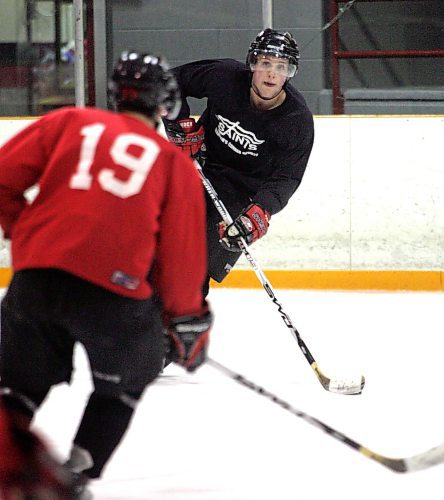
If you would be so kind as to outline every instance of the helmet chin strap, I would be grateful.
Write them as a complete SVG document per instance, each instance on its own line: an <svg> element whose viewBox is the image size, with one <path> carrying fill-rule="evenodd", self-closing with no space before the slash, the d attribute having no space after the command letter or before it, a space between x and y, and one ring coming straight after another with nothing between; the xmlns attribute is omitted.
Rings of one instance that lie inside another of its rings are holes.
<svg viewBox="0 0 444 500"><path fill-rule="evenodd" d="M261 99L268 101L272 100L279 96L284 89L281 87L280 91L275 95L271 97L265 97L262 95L260 93L257 88L254 84L251 84L251 87L254 93Z"/></svg>

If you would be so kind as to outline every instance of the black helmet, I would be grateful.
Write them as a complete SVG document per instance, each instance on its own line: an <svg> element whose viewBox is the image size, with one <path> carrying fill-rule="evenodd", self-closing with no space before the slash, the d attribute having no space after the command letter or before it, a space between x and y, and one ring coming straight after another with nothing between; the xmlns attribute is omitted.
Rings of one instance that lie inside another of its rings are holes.
<svg viewBox="0 0 444 500"><path fill-rule="evenodd" d="M255 39L250 45L247 56L247 64L253 71L259 54L266 54L281 58L287 59L289 63L288 73L287 77L291 77L295 75L298 69L300 54L298 46L291 33L277 31L270 28L266 28L257 35Z"/></svg>
<svg viewBox="0 0 444 500"><path fill-rule="evenodd" d="M175 78L170 70L165 57L147 54L143 54L133 51L125 51L121 55L114 68L109 87L111 100L117 110L130 110L143 113L151 117L158 111L165 111L167 119L175 119L181 107L180 92Z"/></svg>

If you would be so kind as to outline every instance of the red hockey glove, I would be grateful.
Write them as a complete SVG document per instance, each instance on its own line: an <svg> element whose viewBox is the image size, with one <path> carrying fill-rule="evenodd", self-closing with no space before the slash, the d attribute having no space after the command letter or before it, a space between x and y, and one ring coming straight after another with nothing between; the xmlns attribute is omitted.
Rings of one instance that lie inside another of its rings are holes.
<svg viewBox="0 0 444 500"><path fill-rule="evenodd" d="M220 242L227 250L234 251L240 251L238 243L240 238L244 238L248 245L252 244L266 234L269 226L270 214L259 205L253 203L243 210L239 216L235 219L233 223L227 226L224 222L219 223L219 232Z"/></svg>
<svg viewBox="0 0 444 500"><path fill-rule="evenodd" d="M73 498L73 477L52 456L43 442L35 433L28 429L27 420L22 422L19 418L13 417L0 405L0 498L8 499L23 498L39 498L64 499Z"/></svg>
<svg viewBox="0 0 444 500"><path fill-rule="evenodd" d="M173 361L183 366L189 371L193 371L205 362L208 347L209 335L213 320L213 314L209 311L200 317L194 316L187 316L176 318L171 322L167 332L171 345L169 356Z"/></svg>
<svg viewBox="0 0 444 500"><path fill-rule="evenodd" d="M204 140L205 136L203 126L190 117L190 118L174 121L169 121L165 120L165 127L168 139L179 147L193 159L201 160L205 150Z"/></svg>

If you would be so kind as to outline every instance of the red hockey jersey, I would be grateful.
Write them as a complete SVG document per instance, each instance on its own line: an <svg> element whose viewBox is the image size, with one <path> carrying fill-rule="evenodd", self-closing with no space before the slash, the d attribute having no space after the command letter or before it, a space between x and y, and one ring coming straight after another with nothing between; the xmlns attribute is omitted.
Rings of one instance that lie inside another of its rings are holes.
<svg viewBox="0 0 444 500"><path fill-rule="evenodd" d="M201 287L206 275L206 248L204 194L200 179L190 159L177 148L135 117L97 109L68 107L49 113L30 125L14 137L0 149L0 223L6 236L12 240L12 263L15 271L31 268L56 268L64 270L121 295L141 299L149 297L155 289L162 301L165 311L170 317L200 313L202 301ZM36 183L40 190L32 203L25 201L24 192Z"/></svg>

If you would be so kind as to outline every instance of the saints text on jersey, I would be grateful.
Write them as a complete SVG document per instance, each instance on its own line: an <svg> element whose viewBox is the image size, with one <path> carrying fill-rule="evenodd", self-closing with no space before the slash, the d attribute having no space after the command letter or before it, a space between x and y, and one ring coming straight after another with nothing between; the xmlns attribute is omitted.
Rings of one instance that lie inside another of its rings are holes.
<svg viewBox="0 0 444 500"><path fill-rule="evenodd" d="M265 142L264 140L259 140L255 134L242 128L239 124L239 122L233 122L220 115L216 115L219 122L215 130L216 135L218 136L222 143L226 144L231 149L238 154L243 155L247 155L258 156L257 150L257 146Z"/></svg>

